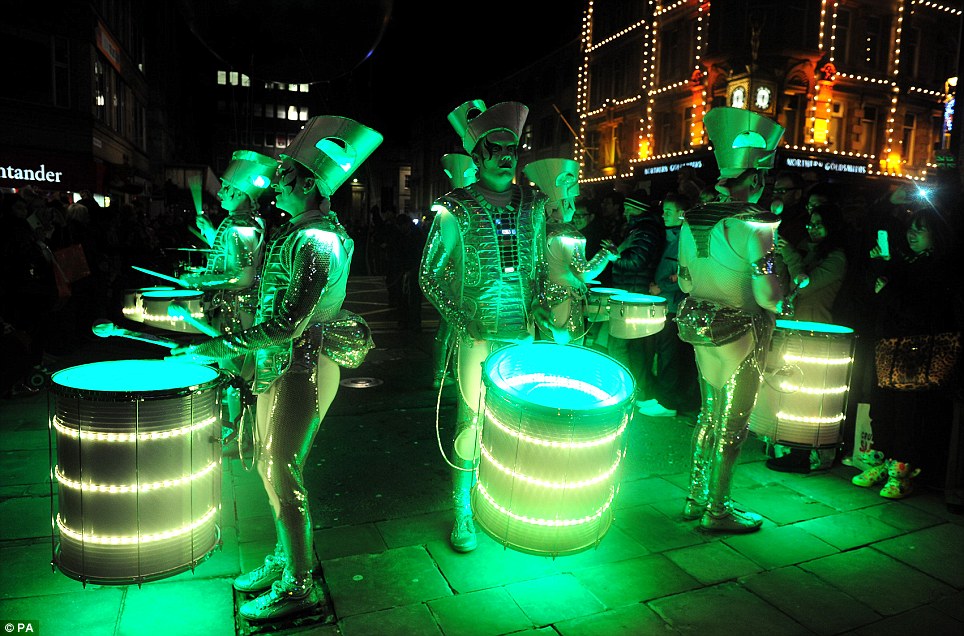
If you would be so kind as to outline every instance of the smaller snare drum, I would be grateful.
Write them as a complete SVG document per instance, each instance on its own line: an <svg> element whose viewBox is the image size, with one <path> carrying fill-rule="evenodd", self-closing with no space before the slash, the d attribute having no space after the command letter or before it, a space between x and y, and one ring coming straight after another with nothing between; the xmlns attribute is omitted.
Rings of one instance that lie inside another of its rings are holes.
<svg viewBox="0 0 964 636"><path fill-rule="evenodd" d="M619 294L627 293L625 289L592 286L588 289L586 313L587 320L590 322L604 322L609 320L610 316L610 310L609 299L613 296Z"/></svg>
<svg viewBox="0 0 964 636"><path fill-rule="evenodd" d="M662 330L665 325L667 310L667 302L665 298L643 294L627 292L613 296L609 299L610 307L610 335L622 339L633 339L652 335Z"/></svg>
<svg viewBox="0 0 964 636"><path fill-rule="evenodd" d="M124 290L122 313L126 319L136 322L143 322L143 294L150 291L171 291L176 288L168 286L158 286L156 287L150 287Z"/></svg>
<svg viewBox="0 0 964 636"><path fill-rule="evenodd" d="M192 316L200 320L204 320L205 311L204 302L204 292L195 290L176 289L172 290L143 292L143 324L166 330L185 333L201 333L197 328L186 322L181 317L168 315L168 307L175 302L188 308Z"/></svg>

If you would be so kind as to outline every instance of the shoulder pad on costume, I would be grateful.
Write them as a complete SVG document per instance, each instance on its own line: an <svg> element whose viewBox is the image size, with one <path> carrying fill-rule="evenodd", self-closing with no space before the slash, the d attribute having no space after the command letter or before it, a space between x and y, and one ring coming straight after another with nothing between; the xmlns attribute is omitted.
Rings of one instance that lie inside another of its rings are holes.
<svg viewBox="0 0 964 636"><path fill-rule="evenodd" d="M585 240L584 235L570 223L549 223L546 228L547 238L563 237L568 238Z"/></svg>
<svg viewBox="0 0 964 636"><path fill-rule="evenodd" d="M460 228L463 232L468 229L469 219L468 212L463 202L471 198L467 191L462 188L458 188L437 199L432 207L440 206L453 215L459 223Z"/></svg>
<svg viewBox="0 0 964 636"><path fill-rule="evenodd" d="M735 217L744 221L766 224L779 224L781 219L771 211L762 209L753 205L749 205L739 214Z"/></svg>

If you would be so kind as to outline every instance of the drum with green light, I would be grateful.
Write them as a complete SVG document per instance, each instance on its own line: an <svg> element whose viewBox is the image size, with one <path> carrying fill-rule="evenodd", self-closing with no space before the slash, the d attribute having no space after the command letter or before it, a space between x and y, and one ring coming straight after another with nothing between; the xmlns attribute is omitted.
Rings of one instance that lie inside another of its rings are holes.
<svg viewBox="0 0 964 636"><path fill-rule="evenodd" d="M130 584L163 578L192 568L209 555L219 540L220 484L221 480L220 399L223 376L219 370L193 363L158 360L124 360L87 364L66 369L52 375L50 428L56 440L56 464L50 470L57 489L57 511L52 510L52 527L55 532L54 563L68 576L87 583Z"/></svg>
<svg viewBox="0 0 964 636"><path fill-rule="evenodd" d="M853 329L828 323L777 320L756 404L749 418L750 430L766 442L805 448L832 448L840 443L842 426L846 413L852 373L855 340Z"/></svg>
<svg viewBox="0 0 964 636"><path fill-rule="evenodd" d="M621 463L625 454L624 433L632 418L635 388L633 377L625 367L603 354L587 348L540 342L526 345L514 345L497 350L486 359L483 367L484 407L478 480L472 492L472 506L477 526L505 546L531 554L554 556L573 554L598 545L611 525Z"/></svg>
<svg viewBox="0 0 964 636"><path fill-rule="evenodd" d="M143 307L142 322L146 325L169 331L188 333L202 333L194 325L185 321L183 317L178 315L171 315L168 310L171 305L176 303L187 308L193 318L203 320L205 316L204 295L202 291L186 289L145 291L142 295L142 303Z"/></svg>

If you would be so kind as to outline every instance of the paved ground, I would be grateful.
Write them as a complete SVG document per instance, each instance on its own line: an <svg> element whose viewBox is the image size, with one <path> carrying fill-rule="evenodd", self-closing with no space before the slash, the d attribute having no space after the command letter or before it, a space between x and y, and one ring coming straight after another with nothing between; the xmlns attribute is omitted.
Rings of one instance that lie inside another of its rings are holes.
<svg viewBox="0 0 964 636"><path fill-rule="evenodd" d="M431 386L432 311L428 307L422 333L398 332L379 278L359 278L350 286L350 308L365 314L375 329L376 348L362 367L349 372L314 446L305 475L311 494L325 612L288 625L251 626L238 621L231 578L258 563L274 541L267 503L256 474L235 457L223 461L222 547L193 571L138 587L83 585L51 569L50 470L46 394L0 402L0 619L6 622L34 621L35 633L50 635L227 635L269 632L296 634L491 636L501 634L621 635L664 634L962 634L964 623L964 518L948 513L939 494L925 490L899 502L849 484L855 469L844 467L806 476L776 473L765 468L762 443L752 439L746 446L733 491L737 500L766 517L762 531L748 536L706 535L679 517L687 476L690 420L638 417L632 422L613 527L595 550L555 559L517 553L482 535L477 551L459 556L447 546L450 527L449 478L438 449L435 425L437 393ZM159 356L155 347L112 339L95 342L60 364ZM454 395L447 389L440 399L442 438L449 436Z"/></svg>

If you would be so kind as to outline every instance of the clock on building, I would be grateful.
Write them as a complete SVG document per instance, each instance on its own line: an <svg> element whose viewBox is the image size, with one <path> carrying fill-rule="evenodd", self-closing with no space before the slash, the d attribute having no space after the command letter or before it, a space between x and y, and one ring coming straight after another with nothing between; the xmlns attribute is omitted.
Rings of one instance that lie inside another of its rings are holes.
<svg viewBox="0 0 964 636"><path fill-rule="evenodd" d="M730 93L729 106L736 108L746 108L746 88L743 86L735 86Z"/></svg>
<svg viewBox="0 0 964 636"><path fill-rule="evenodd" d="M754 107L761 110L769 110L771 105L772 93L771 88L764 86L760 86L755 89L754 100Z"/></svg>

